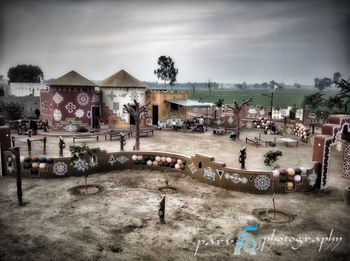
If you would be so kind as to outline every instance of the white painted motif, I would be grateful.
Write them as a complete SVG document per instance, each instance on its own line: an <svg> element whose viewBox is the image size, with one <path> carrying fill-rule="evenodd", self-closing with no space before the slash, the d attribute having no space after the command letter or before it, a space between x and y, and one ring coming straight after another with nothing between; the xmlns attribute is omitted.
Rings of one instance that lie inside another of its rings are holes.
<svg viewBox="0 0 350 261"><path fill-rule="evenodd" d="M82 118L84 115L84 111L81 109L79 109L75 111L75 116L78 118Z"/></svg>
<svg viewBox="0 0 350 261"><path fill-rule="evenodd" d="M309 184L310 186L314 186L316 183L317 179L317 175L314 171L313 173L311 173L308 177Z"/></svg>
<svg viewBox="0 0 350 261"><path fill-rule="evenodd" d="M215 181L215 172L212 171L211 167L206 167L208 168L204 168L204 178L209 179Z"/></svg>
<svg viewBox="0 0 350 261"><path fill-rule="evenodd" d="M112 155L111 155L109 160L108 163L110 163L111 167L112 166L117 162L114 156Z"/></svg>
<svg viewBox="0 0 350 261"><path fill-rule="evenodd" d="M56 175L61 176L65 175L67 171L68 168L66 163L62 162L58 162L54 165L53 170L53 171Z"/></svg>
<svg viewBox="0 0 350 261"><path fill-rule="evenodd" d="M62 113L59 109L55 109L53 115L53 116L56 121L60 121L62 118Z"/></svg>
<svg viewBox="0 0 350 261"><path fill-rule="evenodd" d="M67 131L71 132L75 132L77 129L78 128L74 125L70 124L67 125L63 128Z"/></svg>
<svg viewBox="0 0 350 261"><path fill-rule="evenodd" d="M216 169L216 171L220 179L221 180L224 173L224 172L225 171Z"/></svg>
<svg viewBox="0 0 350 261"><path fill-rule="evenodd" d="M229 125L232 125L233 123L233 119L231 115L228 120Z"/></svg>
<svg viewBox="0 0 350 261"><path fill-rule="evenodd" d="M69 113L72 113L76 108L76 107L72 102L68 102L70 103L67 103L65 107Z"/></svg>
<svg viewBox="0 0 350 261"><path fill-rule="evenodd" d="M192 174L194 174L197 170L194 164L195 163L190 163L188 166Z"/></svg>
<svg viewBox="0 0 350 261"><path fill-rule="evenodd" d="M118 159L116 160L122 164L126 163L129 159L128 158L124 156L121 156L117 158Z"/></svg>
<svg viewBox="0 0 350 261"><path fill-rule="evenodd" d="M85 92L80 92L79 94L78 92L77 98L76 98L79 105L83 106L88 105L89 101L89 95Z"/></svg>
<svg viewBox="0 0 350 261"><path fill-rule="evenodd" d="M54 102L57 104L61 103L63 100L63 98L57 91L53 97Z"/></svg>
<svg viewBox="0 0 350 261"><path fill-rule="evenodd" d="M86 171L89 167L89 164L84 160L79 158L78 160L74 161L74 168L78 169L80 171L85 172L85 169Z"/></svg>
<svg viewBox="0 0 350 261"><path fill-rule="evenodd" d="M270 182L271 184L270 178L266 175L258 175L254 180L254 184L257 189L260 190L267 190L270 186Z"/></svg>

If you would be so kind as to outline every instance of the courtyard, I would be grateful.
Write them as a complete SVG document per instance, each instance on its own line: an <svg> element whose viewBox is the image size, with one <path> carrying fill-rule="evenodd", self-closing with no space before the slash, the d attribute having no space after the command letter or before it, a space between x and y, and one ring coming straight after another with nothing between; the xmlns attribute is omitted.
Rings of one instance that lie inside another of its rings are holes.
<svg viewBox="0 0 350 261"><path fill-rule="evenodd" d="M253 214L254 210L267 208L271 202L271 195L259 195L237 192L201 183L189 176L152 170L135 170L115 171L95 174L88 177L88 183L101 185L101 191L93 195L75 195L70 190L75 186L84 184L84 177L72 177L60 179L47 179L27 178L23 179L24 207L17 206L15 178L5 177L0 178L0 206L2 210L0 216L0 228L2 232L0 236L0 258L6 260L232 260L238 257L242 260L270 260L274 258L289 261L291 257L302 260L345 260L350 253L346 243L350 236L349 223L349 207L344 202L343 196L344 188L350 185L350 181L341 177L342 161L342 153L333 149L331 159L329 189L323 192L317 191L281 194L275 196L276 209L289 215L290 219L281 223L269 222L259 219ZM282 151L283 155L278 162L282 167L311 167L312 146L308 144L286 147L280 142L275 148L245 144L245 137L257 136L260 132L252 130L242 130L240 141L231 141L228 134L223 136L213 135L211 129L203 134L168 131L155 131L153 136L141 137L141 151L166 151L180 153L190 156L199 153L214 156L216 161L225 162L228 167L240 168L238 161L239 150L247 145L247 169L272 170L263 164L263 154L272 149ZM234 254L238 236L247 225L259 225L257 231L250 231L260 244L255 256L250 255L242 249L239 256ZM91 147L99 147L108 151L119 151L119 140L105 141L102 135L99 142L87 140L86 144ZM47 156L58 156L58 137L48 137ZM158 205L162 195L166 197L165 225L160 223L158 215ZM175 192L162 192L158 189L165 186L165 180L169 181L169 186L176 188ZM32 155L42 155L42 146L34 143ZM132 150L135 138L127 139L126 150ZM69 156L68 148L73 139L66 137L67 147L63 155ZM262 140L273 139L274 135L263 135ZM24 145L21 154L26 156L26 150ZM332 237L333 241L327 241L325 237Z"/></svg>

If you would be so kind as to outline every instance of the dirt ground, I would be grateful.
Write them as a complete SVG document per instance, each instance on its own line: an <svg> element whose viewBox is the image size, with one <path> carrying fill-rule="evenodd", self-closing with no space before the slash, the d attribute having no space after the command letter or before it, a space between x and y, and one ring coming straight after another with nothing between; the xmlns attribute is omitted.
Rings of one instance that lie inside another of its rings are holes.
<svg viewBox="0 0 350 261"><path fill-rule="evenodd" d="M274 141L275 137L282 137L275 135L264 135L261 131L255 130L243 130L241 134L240 141L232 141L229 137L229 133L222 135L216 135L212 134L212 129L208 129L204 134L196 133L184 133L180 131L164 131L154 130L154 136L142 136L141 139L140 151L160 151L178 153L191 156L197 153L201 153L210 156L214 156L216 161L223 162L229 167L240 168L240 164L238 160L240 150L246 145L247 151L246 168L250 170L270 170L271 168L264 165L264 159L263 155L268 151L273 150L281 150L283 155L278 162L279 165L285 167L303 167L310 168L314 165L311 161L312 155L312 145L299 142L299 147L294 143L290 145L286 148L283 142L278 142L276 147L265 146L265 143L256 147L252 142L245 143L245 138L248 137L252 138L257 137L261 134L261 139L265 141ZM111 152L120 150L120 142L116 139L106 141L104 135L101 135L98 142L94 139L77 140L76 144L86 143L90 147L98 147ZM46 155L51 156L58 156L58 137L47 137L47 150ZM33 151L32 155L43 155L43 147L42 142L33 142L32 147ZM126 140L125 151L132 151L135 142L135 137ZM64 151L64 156L70 156L68 147L73 143L71 137L64 137L67 147ZM21 147L21 155L28 155L26 143L21 142L17 142L16 145ZM13 135L19 140L23 141L28 137L24 136Z"/></svg>
<svg viewBox="0 0 350 261"><path fill-rule="evenodd" d="M241 260L349 260L350 220L350 207L344 203L343 191L345 187L350 185L350 180L341 177L342 153L332 151L330 185L328 192L291 193L276 196L276 208L295 217L290 223L269 223L260 220L253 215L253 210L267 207L271 200L271 195L258 195L236 192L203 184L191 178L165 172L129 170L95 174L88 177L88 183L102 185L102 191L94 195L75 195L70 192L72 187L84 184L83 177L73 177L62 179L23 179L24 200L28 203L23 207L17 206L15 178L0 177L0 260L233 260L237 258ZM186 134L178 132L157 131L153 137L141 138L141 150L149 151L153 150L170 151L191 155L197 152L215 156L217 161L226 162L228 166L239 167L237 158L239 149L244 146L245 142L231 142L227 136L214 136L209 132L202 134ZM279 144L275 149L281 149L284 154L279 164L288 167L312 166L311 157L312 145L300 145L297 149L290 147L286 148ZM261 245L255 256L247 253L242 248L239 256L234 254L238 236L247 225L259 225L257 231L250 231L256 242L260 241ZM247 144L248 169L264 169L262 155L272 148L258 147ZM158 216L158 204L162 195L166 195L166 224L160 224ZM101 141L98 145L111 151L119 151L119 141L107 142ZM173 193L161 193L158 188L165 186L166 176L170 180L169 184L178 190ZM49 154L57 151L57 138L49 138ZM127 140L127 150L133 146L134 140ZM245 135L253 136L253 132L243 132L242 141ZM334 240L339 240L333 242L325 238L330 236ZM93 147L96 143L88 141L89 146Z"/></svg>

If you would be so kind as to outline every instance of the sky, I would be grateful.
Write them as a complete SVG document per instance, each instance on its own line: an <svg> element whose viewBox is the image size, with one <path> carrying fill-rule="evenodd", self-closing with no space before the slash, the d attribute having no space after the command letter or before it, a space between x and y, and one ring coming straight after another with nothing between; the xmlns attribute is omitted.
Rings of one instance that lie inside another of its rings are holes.
<svg viewBox="0 0 350 261"><path fill-rule="evenodd" d="M131 1L99 1L77 0L73 1L33 0L19 1L0 1L0 75L6 75L9 68L18 64L30 64L40 66L44 73L45 79L57 78L70 71L74 70L91 80L103 80L122 68L142 81L159 81L154 73L159 55L164 55L172 57L179 72L177 82L205 82L209 80L224 83L237 83L242 82L253 83L273 80L290 84L298 83L312 85L315 77L332 77L334 72L341 72L346 78L350 77L350 1L337 0L321 1L308 0L280 1L275 0L205 1Z"/></svg>

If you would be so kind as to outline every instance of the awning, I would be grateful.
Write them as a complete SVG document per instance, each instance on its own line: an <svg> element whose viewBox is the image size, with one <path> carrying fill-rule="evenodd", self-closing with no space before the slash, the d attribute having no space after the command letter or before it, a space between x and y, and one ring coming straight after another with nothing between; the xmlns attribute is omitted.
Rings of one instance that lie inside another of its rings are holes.
<svg viewBox="0 0 350 261"><path fill-rule="evenodd" d="M195 100L185 99L172 99L170 100L166 100L164 101L179 105L190 108L206 108L210 107L214 105L213 103L203 103Z"/></svg>

